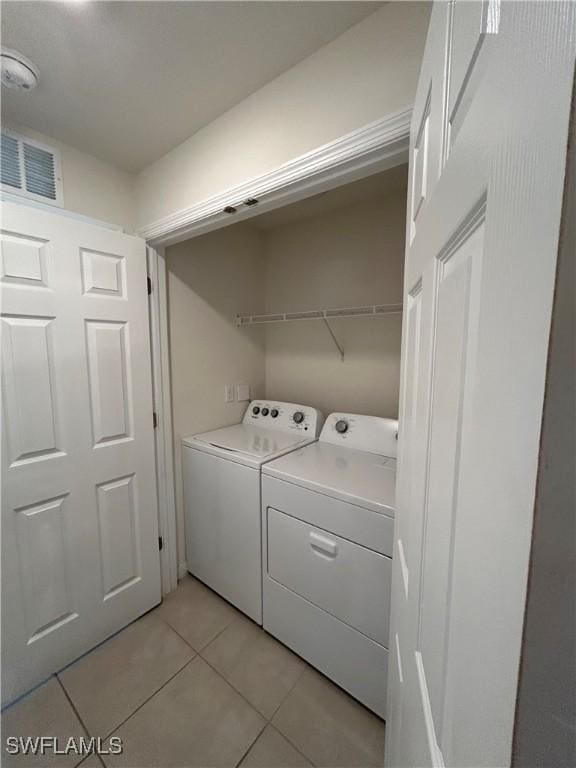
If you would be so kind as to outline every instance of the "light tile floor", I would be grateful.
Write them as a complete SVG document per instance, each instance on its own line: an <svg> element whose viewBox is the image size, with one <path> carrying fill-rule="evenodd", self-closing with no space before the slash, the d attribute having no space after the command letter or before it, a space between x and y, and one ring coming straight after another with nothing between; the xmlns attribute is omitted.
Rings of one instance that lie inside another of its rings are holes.
<svg viewBox="0 0 576 768"><path fill-rule="evenodd" d="M162 604L1 713L3 744L8 736L57 735L62 741L71 736L120 737L123 742L123 754L87 757L82 763L77 755L39 757L2 755L1 764L6 767L73 768L80 764L82 768L194 768L211 766L253 768L296 768L308 766L383 766L384 723L197 580L187 576Z"/></svg>

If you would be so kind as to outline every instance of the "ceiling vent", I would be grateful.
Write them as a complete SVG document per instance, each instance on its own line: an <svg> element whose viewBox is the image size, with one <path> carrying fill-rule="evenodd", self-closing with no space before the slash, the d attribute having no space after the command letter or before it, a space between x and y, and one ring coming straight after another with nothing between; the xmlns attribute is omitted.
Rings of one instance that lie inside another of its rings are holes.
<svg viewBox="0 0 576 768"><path fill-rule="evenodd" d="M39 201L59 206L63 206L62 181L60 167L60 156L58 150L14 133L2 131L0 144L1 152L0 180L3 191L15 193Z"/></svg>

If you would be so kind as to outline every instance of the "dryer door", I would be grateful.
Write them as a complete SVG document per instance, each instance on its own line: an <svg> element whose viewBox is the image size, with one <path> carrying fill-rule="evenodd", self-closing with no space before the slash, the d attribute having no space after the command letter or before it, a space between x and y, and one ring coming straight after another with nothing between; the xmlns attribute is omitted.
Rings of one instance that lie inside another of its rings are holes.
<svg viewBox="0 0 576 768"><path fill-rule="evenodd" d="M267 511L268 519L268 573L271 578L387 648L388 643L391 571L391 558L373 551L322 529L315 527L269 507Z"/></svg>

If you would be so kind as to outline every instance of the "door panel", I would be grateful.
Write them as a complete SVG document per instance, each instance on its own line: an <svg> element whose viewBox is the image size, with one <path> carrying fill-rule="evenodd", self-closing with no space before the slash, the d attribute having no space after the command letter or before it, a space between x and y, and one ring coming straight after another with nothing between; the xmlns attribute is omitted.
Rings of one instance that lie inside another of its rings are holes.
<svg viewBox="0 0 576 768"><path fill-rule="evenodd" d="M138 518L135 503L135 477L133 475L97 485L98 505L98 516L100 539L100 553L102 577L102 596L105 601L116 595L119 591L133 586L140 578L140 548L138 540Z"/></svg>
<svg viewBox="0 0 576 768"><path fill-rule="evenodd" d="M125 272L125 258L120 256L81 249L83 289L84 294L92 295L111 296L126 299L125 286L126 279Z"/></svg>
<svg viewBox="0 0 576 768"><path fill-rule="evenodd" d="M411 222L411 240L414 236L416 231L416 222L421 209L426 200L428 189L430 134L431 85L421 117L413 150L411 204L412 217Z"/></svg>
<svg viewBox="0 0 576 768"><path fill-rule="evenodd" d="M510 763L549 331L560 220L569 113L574 72L576 9L573 3L457 2L434 5L413 114L408 200L398 477L391 603L390 666L386 752L386 765L504 766Z"/></svg>
<svg viewBox="0 0 576 768"><path fill-rule="evenodd" d="M2 244L1 277L1 282L33 286L37 288L47 287L46 251L46 242L40 239L28 238L14 233L2 232L0 240Z"/></svg>
<svg viewBox="0 0 576 768"><path fill-rule="evenodd" d="M405 413L409 414L411 430L406 433L405 440L402 446L402 460L410 470L404 473L402 480L404 484L403 492L409 495L415 490L414 468L416 463L414 453L417 449L417 436L415 429L417 422L416 410L418 401L417 394L420 381L420 342L422 331L422 281L418 280L416 284L408 293L408 301L405 320L406 348L406 361L411 373L410 379L407 383L403 408ZM398 556L405 597L408 595L409 574L408 555L406 547L409 537L410 518L404 518L397 523L398 539Z"/></svg>
<svg viewBox="0 0 576 768"><path fill-rule="evenodd" d="M423 519L423 538L421 576L419 645L423 667L427 672L427 689L430 695L430 706L436 732L441 733L446 639L446 626L450 612L451 578L460 453L462 446L461 422L466 385L468 345L474 343L469 334L469 314L471 306L471 281L473 275L478 279L483 243L483 228L481 224L464 236L463 241L443 256L439 264L437 286L436 331L430 430L428 450L428 478Z"/></svg>
<svg viewBox="0 0 576 768"><path fill-rule="evenodd" d="M20 577L22 585L27 629L27 642L32 644L64 624L79 617L73 609L71 575L69 552L69 519L68 496L63 496L49 501L15 510L17 518L17 538L19 550Z"/></svg>
<svg viewBox="0 0 576 768"><path fill-rule="evenodd" d="M148 334L145 248L142 240L40 210L4 202L3 209L1 292L3 447L2 539L3 701L11 701L160 601L159 563L152 418L150 355Z"/></svg>
<svg viewBox="0 0 576 768"><path fill-rule="evenodd" d="M131 417L131 396L128 378L128 366L126 358L127 330L125 323L86 320L86 345L88 353L88 365L91 400L91 411L94 447L98 447L109 441L132 440Z"/></svg>
<svg viewBox="0 0 576 768"><path fill-rule="evenodd" d="M446 77L448 89L447 110L448 123L447 132L450 145L454 142L474 93L477 79L481 76L482 68L480 53L487 35L497 35L500 22L500 10L501 0L475 0L471 2L455 2L451 4L448 22L448 41L449 51Z"/></svg>
<svg viewBox="0 0 576 768"><path fill-rule="evenodd" d="M54 397L54 364L52 346L52 325L55 318L4 315L2 319L3 327L2 335L4 382L6 402L5 426L7 431L8 458L11 466L60 454L59 426Z"/></svg>

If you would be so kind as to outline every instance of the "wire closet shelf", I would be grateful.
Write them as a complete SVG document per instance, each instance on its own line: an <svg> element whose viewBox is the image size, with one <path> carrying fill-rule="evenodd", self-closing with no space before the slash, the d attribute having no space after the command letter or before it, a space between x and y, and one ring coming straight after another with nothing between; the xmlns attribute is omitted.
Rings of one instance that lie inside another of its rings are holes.
<svg viewBox="0 0 576 768"><path fill-rule="evenodd" d="M341 359L344 360L344 351L330 325L329 320L341 318L376 317L383 317L402 313L402 304L381 304L361 306L326 309L320 309L296 312L247 315L236 315L236 325L240 327L274 323L280 323L307 320L322 320L329 331L332 339L340 354Z"/></svg>

